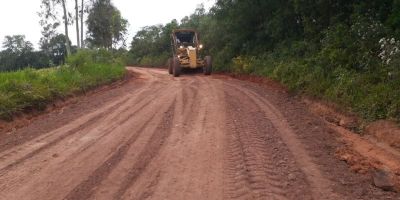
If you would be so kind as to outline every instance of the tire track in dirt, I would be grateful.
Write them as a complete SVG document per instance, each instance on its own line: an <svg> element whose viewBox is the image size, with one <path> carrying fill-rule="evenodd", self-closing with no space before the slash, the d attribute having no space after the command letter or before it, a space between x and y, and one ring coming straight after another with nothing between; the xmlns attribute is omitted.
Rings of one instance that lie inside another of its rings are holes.
<svg viewBox="0 0 400 200"><path fill-rule="evenodd" d="M159 171L157 171L157 174L154 179L151 180L149 184L146 188L138 198L138 200L147 199L148 199L154 194L156 186L157 186L161 177L161 172Z"/></svg>
<svg viewBox="0 0 400 200"><path fill-rule="evenodd" d="M93 193L96 186L100 182L110 173L117 164L119 164L126 154L131 145L133 144L140 135L140 134L153 119L156 114L155 114L145 122L135 134L134 134L124 143L99 167L84 181L75 187L64 199L68 200L83 199L89 199Z"/></svg>
<svg viewBox="0 0 400 200"><path fill-rule="evenodd" d="M0 169L0 175L9 170L13 167L17 165L22 163L28 159L32 158L35 155L43 151L44 150L49 148L57 144L61 141L75 134L79 133L79 131L88 127L95 123L99 120L104 117L103 115L109 111L114 109L119 106L125 103L128 99L125 99L125 100L119 103L105 111L100 113L92 118L90 119L86 122L73 129L66 132L52 141L47 143L39 148L14 161L14 162ZM6 158L11 155L9 154L14 154L18 153L17 151L13 151L8 154L2 156L0 159ZM45 141L46 137L42 139Z"/></svg>
<svg viewBox="0 0 400 200"><path fill-rule="evenodd" d="M132 112L126 113L130 115L124 119L126 122L126 118L129 118L136 114L137 115L138 113L136 111L132 111L132 108L131 110L130 108L131 111ZM112 124L104 126L107 128L107 129L102 132L108 133L106 132L112 130L112 128L113 125ZM140 109L138 110L141 110L147 106L141 106L141 104L136 104L134 105ZM69 159L67 157L65 160L65 164L68 165L70 164L70 161L66 161ZM147 100L148 101L150 102L154 102L153 99L147 98ZM142 105L147 105L147 103L146 102ZM164 94L168 94L167 92L163 92ZM87 146L83 149L87 149L88 146ZM72 159L74 159L71 156L69 157ZM159 95L162 95L162 93L159 93ZM141 100L146 99L146 98L145 98L144 98ZM75 154L79 155L78 153ZM120 123L119 123L117 124L122 124ZM90 157L87 158L90 159ZM165 89L164 87L163 89ZM146 100L143 100L145 101L146 101ZM135 114L133 114L134 112ZM105 124L107 124L106 122ZM48 151L47 149L46 151ZM80 150L79 152L81 152ZM154 94L154 91L153 92ZM109 127L110 126L112 127Z"/></svg>
<svg viewBox="0 0 400 200"><path fill-rule="evenodd" d="M179 79L175 84L176 96L175 104L173 110L172 108L167 112L173 115L169 118L174 121L169 121L168 123L170 127L168 128L165 127L161 128L162 125L167 123L162 123L156 128L160 132L164 129L168 129L168 137L163 137L166 138L161 141L163 145L168 138L171 133L173 128L172 124L175 124L176 126L186 124L194 116L193 113L196 113L197 108L191 109L191 107L197 99L198 92L198 88L197 78L194 80L188 80L188 81ZM160 169L154 169L154 171L147 169L149 164L155 166L155 163L149 162L144 162L146 167L141 167L135 166L128 174L128 179L124 179L123 183L121 185L113 196L113 199L132 199L132 197L127 198L126 194L130 189L135 187L135 185L147 185L143 191L135 196L134 199L142 199L151 197L155 190L158 184L159 180L162 175ZM141 155L138 156L137 162L141 163L144 159L145 161L149 159L153 160L155 156L159 157L161 155L157 155L151 146L155 146L155 150L159 152L162 145L157 145L160 135L158 140L156 135L153 135L149 142L154 144L150 145L146 145L146 149L151 149L147 151L153 152L154 155L146 155L146 151L142 151ZM144 171L150 171L154 174L153 179L147 180L149 178L143 176ZM178 122L180 118L185 119L185 122ZM145 183L140 179L145 179L146 183ZM155 140L152 142L150 141Z"/></svg>
<svg viewBox="0 0 400 200"><path fill-rule="evenodd" d="M73 124L77 124L76 126L72 126L69 130L63 130L63 127L59 128L54 131L52 131L38 138L34 138L32 139L34 143L39 143L46 142L46 140L51 138L52 137L58 132L63 132L61 131L68 132L76 133L80 130L89 126L99 120L105 117L105 114L115 110L129 101L132 94L129 94L124 96L115 102L108 106L107 106L105 110L88 114L88 115L83 117L86 119L81 119L82 117L74 122L79 123L71 123ZM28 147L20 147L16 150L15 148L7 151L7 149L2 151L0 155L0 159L4 159L12 154L16 154L24 148L28 148L33 145L28 145ZM143 87L141 92L140 90L134 95L140 95L143 91ZM64 137L63 135L59 136L57 135L56 139L57 141L59 137ZM66 135L70 135L72 134L68 134ZM25 142L28 143L29 141Z"/></svg>
<svg viewBox="0 0 400 200"><path fill-rule="evenodd" d="M161 152L143 172L143 175L128 189L126 194L120 199L222 199L222 194L221 186L222 178L222 164L220 161L221 153L221 143L219 127L223 113L213 112L218 110L219 106L218 92L208 80L201 77L192 77L188 80L179 78L178 95L174 121L173 133L166 143L165 147ZM191 81L195 78L195 82Z"/></svg>
<svg viewBox="0 0 400 200"><path fill-rule="evenodd" d="M294 158L304 173L307 177L307 179L311 185L312 194L314 199L344 199L340 195L334 192L331 188L332 184L329 179L324 176L322 171L318 167L310 155L307 151L306 147L296 138L296 135L278 109L275 108L267 99L260 96L254 92L248 89L243 88L240 86L232 84L226 84L229 86L235 88L235 90L242 92L242 94L248 96L254 104L258 106L260 110L262 110L267 118L270 119L276 129L280 134L280 136L292 153L296 155Z"/></svg>
<svg viewBox="0 0 400 200"><path fill-rule="evenodd" d="M161 107L165 107L169 105L173 106L172 101L173 100L175 91L172 91L178 86L175 83L164 86L161 93L157 94L159 101L152 101L151 107L145 110L152 110L149 112L154 112L154 110L158 110L154 113L160 112L157 117L153 118L152 123L143 128L147 129L139 131L141 135L141 141L136 142L136 145L134 141L124 153L125 158L115 165L114 166L113 170L110 170L107 176L103 176L103 179L99 180L96 185L92 192L84 193L88 191L87 189L83 189L81 193L76 193L76 191L72 191L68 198L69 199L73 199L79 197L79 199L96 198L107 199L111 199L110 192L116 193L118 189L122 188L124 183L119 183L126 181L127 177L129 177L132 172L130 174L127 172L129 167L134 163L139 163L143 159L143 155L148 154L146 151L150 153L148 145L143 144L143 142L147 141L146 143L151 143L151 140L156 140L155 137L163 133L164 130L160 129L154 129L159 126L154 123L162 124L162 116L166 114L161 110L166 110ZM132 109L127 113L134 113L135 117L140 117L140 113L132 112ZM103 195L99 196L101 197L93 196L92 195L98 193ZM145 134L152 138L144 139L144 138ZM134 155L138 152L144 152L139 155ZM110 181L112 181L112 187L109 187ZM151 150L156 148L150 147ZM170 111L166 111L167 114ZM114 181L119 180L121 181Z"/></svg>
<svg viewBox="0 0 400 200"><path fill-rule="evenodd" d="M0 170L0 175L5 171L9 170L13 167L17 165L22 163L28 159L32 158L35 155L51 147L56 145L60 142L79 133L82 130L88 128L102 119L106 119L108 115L104 115L107 113L108 114L111 112L121 112L121 110L127 112L128 109L124 108L120 109L121 106L129 104L129 102L133 102L137 99L132 99L130 94L130 96L124 98L116 104L99 113L96 113L96 115L88 120L89 121L84 122L77 127L70 130L66 132L59 136L55 139L30 152L24 156L14 161L10 164L1 169ZM157 88L156 92L150 91L144 92L142 91L135 95L139 96L144 95L146 96L151 93L153 94L151 100L148 100L148 98L144 98L136 103L141 105L135 112L131 112L129 116L124 119L121 123L125 123L128 119L144 108L153 100L157 97L156 93L162 89L161 87ZM17 151L13 151L7 154L0 158L5 158L13 154L19 153ZM50 134L42 139L36 141L38 142L45 141L47 138L53 136ZM103 132L108 132L116 127L112 126L107 129ZM114 121L117 119L113 118L114 119L108 121ZM91 147L88 144L87 147Z"/></svg>
<svg viewBox="0 0 400 200"><path fill-rule="evenodd" d="M138 161L134 164L132 166L129 170L127 175L118 191L115 194L113 199L118 200L124 195L128 188L134 184L136 179L140 176L142 171L146 168L153 158L158 154L164 143L168 138L171 133L172 127L172 122L174 115L176 100L168 110L164 116L163 119L156 129L149 141L149 142L146 146L138 156Z"/></svg>
<svg viewBox="0 0 400 200"><path fill-rule="evenodd" d="M104 106L107 110L103 112L94 112L87 115L90 116L86 118L91 119L92 117L96 117L99 115L103 115L104 117L104 114L110 111L115 110L114 108L118 108L129 100L130 101L135 101L135 99L131 98L137 96L136 100L137 99L139 95L145 96L149 95L144 93L146 92L152 94L157 93L161 88L162 90L162 84L160 84L160 80L154 80L154 78L150 73L146 71L140 70L141 73L149 78L151 77L151 79L143 85L137 90L136 89L134 93L129 93L119 98L113 102L109 104L111 105L106 105ZM53 131L47 134L43 135L38 139L35 141L38 143L47 139L48 138L53 136L55 134L51 134L55 131ZM87 122L89 120L85 119L80 119L71 123L72 124L81 124L81 125ZM7 155L9 151L6 150L8 149L2 149L0 156L1 159L1 155L5 154ZM149 90L150 88L157 91L153 91ZM56 131L61 129L63 128L57 128ZM15 149L14 151L10 151L15 154ZM110 106L112 106L112 108L106 108ZM127 109L123 109L124 112ZM33 140L37 138L31 138ZM75 122L79 122L80 123L75 123ZM25 141L28 142L30 141Z"/></svg>
<svg viewBox="0 0 400 200"><path fill-rule="evenodd" d="M147 130L151 123L154 123L154 121L158 121L155 116L161 114L157 113L153 113L151 117L146 121L145 120L144 125L140 125L141 127L131 136L127 140L123 142L122 146L118 147L110 157L98 168L89 176L89 178L83 181L70 192L65 199L92 199L92 195L97 191L98 186L114 169L116 167L126 158L128 151L141 135L146 128ZM126 118L122 120L124 124L128 119ZM132 113L140 114L141 113L131 112ZM130 114L128 118L133 117Z"/></svg>
<svg viewBox="0 0 400 200"><path fill-rule="evenodd" d="M113 130L120 125L125 123L140 112L149 106L157 97L157 95L154 95L149 101L148 99L144 98L136 104L135 103L136 110L130 110L125 108L123 109L119 109L122 111L114 111L122 114L115 116L109 120L103 120L106 121L116 121L119 123L113 123L115 124L111 125L102 131L105 134L101 134L98 138L89 142L80 150L71 155L70 157L74 157L78 154L86 150L94 145L100 140L104 137L110 134L112 130ZM121 119L120 115L122 116L127 115L125 114L129 114ZM158 90L157 92L154 93L158 93Z"/></svg>
<svg viewBox="0 0 400 200"><path fill-rule="evenodd" d="M37 129L32 136L26 129L28 129L24 126L20 132L19 128L15 133L10 134L15 137L15 138L6 138L5 137L6 141L5 145L0 147L0 155L10 155L10 152L14 153L16 152L15 147L13 151L13 146L7 143L14 143L19 146L26 146L25 143L31 142L36 139L37 143L46 140L50 137L52 137L57 130L66 129L63 124L57 125L52 129L48 129L42 126L46 125L42 121L41 127L37 127L37 123L31 124L34 126L27 126L30 128L39 129L43 129L47 132L41 133L37 133ZM120 85L120 88L115 88L103 89L94 93L95 95L89 95L83 98L84 104L88 104L87 101L92 96L96 96L101 97L105 96L109 98L106 99L109 100L111 95L116 92L121 96L117 96L117 98L112 98L113 101L109 101L102 105L105 108L113 105L117 103L121 103L121 101L128 100L130 96L140 94L146 86L155 85L153 84L156 81L150 80L140 84L139 89L134 88L135 92L133 93L127 92L125 89L125 94L121 93L127 85L132 85L132 81L128 81L125 85ZM80 120L73 119L75 123L71 123L71 121L67 121L63 120L65 122L63 123L74 124L75 126L85 123L90 117L94 117L94 115L100 113L92 110L90 110L91 115L83 116L78 119ZM66 108L67 107L79 107L72 101L71 104L67 104ZM64 112L60 112L57 114L51 112L52 118L63 113ZM101 92L110 93L106 95L96 95ZM16 138L22 138L22 140L14 140ZM141 72L141 74L147 74L149 73ZM99 104L99 101L95 101L96 104ZM75 127L69 127L71 129ZM78 98L78 103L80 103L79 100ZM59 124L58 122L54 124ZM25 135L20 135L21 133ZM45 121L45 118L42 120ZM56 113L59 111L55 111Z"/></svg>
<svg viewBox="0 0 400 200"><path fill-rule="evenodd" d="M227 98L228 121L231 121L228 125L228 131L230 134L227 138L227 148L226 170L229 188L227 191L227 199L286 199L291 197L291 195L288 196L285 191L289 188L286 184L288 183L287 176L280 170L276 170L283 167L278 165L277 154L281 153L274 150L276 149L267 142L271 142L271 138L275 131L271 123L267 121L260 121L260 115L256 106L248 104L244 107L242 102L248 102L245 97L247 97L227 88L225 94ZM302 198L307 198L307 189L301 193ZM246 114L242 113L241 110L247 110ZM260 127L260 123L266 124ZM280 155L284 157L287 155Z"/></svg>

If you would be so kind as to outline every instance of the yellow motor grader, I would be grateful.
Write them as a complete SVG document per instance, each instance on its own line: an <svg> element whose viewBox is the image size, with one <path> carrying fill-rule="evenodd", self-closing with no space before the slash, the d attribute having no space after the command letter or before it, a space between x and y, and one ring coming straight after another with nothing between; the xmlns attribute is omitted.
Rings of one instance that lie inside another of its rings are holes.
<svg viewBox="0 0 400 200"><path fill-rule="evenodd" d="M202 69L205 75L210 75L212 71L212 61L211 56L205 56L203 60L200 55L200 51L203 49L203 45L199 41L199 36L196 30L190 29L177 29L172 32L171 37L171 42L173 57L168 59L168 67L169 73L176 77L180 76L182 68L189 69Z"/></svg>

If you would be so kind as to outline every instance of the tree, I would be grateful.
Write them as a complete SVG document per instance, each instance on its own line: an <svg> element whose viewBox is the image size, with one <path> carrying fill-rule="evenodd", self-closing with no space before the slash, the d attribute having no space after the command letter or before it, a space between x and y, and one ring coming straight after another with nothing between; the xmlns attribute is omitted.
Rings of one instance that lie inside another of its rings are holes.
<svg viewBox="0 0 400 200"><path fill-rule="evenodd" d="M26 52L30 52L33 51L33 44L30 42L29 41L25 41L25 36L23 35L15 35L13 36L6 36L4 41L3 44L3 48L7 51L14 53L19 54Z"/></svg>
<svg viewBox="0 0 400 200"><path fill-rule="evenodd" d="M21 69L25 67L47 67L49 63L48 62L48 58L44 52L35 52L33 46L31 42L25 40L25 35L15 35L13 36L6 36L4 40L3 45L4 51L0 52L0 71L4 71L15 70Z"/></svg>
<svg viewBox="0 0 400 200"><path fill-rule="evenodd" d="M171 56L171 36L172 30L177 29L179 26L177 20L173 20L164 26L160 25L148 26L141 29L133 38L128 56L129 58L129 64L138 64L153 65L155 66L164 64L166 59Z"/></svg>
<svg viewBox="0 0 400 200"><path fill-rule="evenodd" d="M66 47L66 39L65 35L61 34L57 34L55 37L51 38L51 39L47 47L48 49L47 51L49 52L48 55L53 65L57 65L55 66L61 65L65 63Z"/></svg>
<svg viewBox="0 0 400 200"><path fill-rule="evenodd" d="M42 28L42 36L39 43L40 47L40 48L44 53L48 55L50 54L49 49L49 44L51 39L57 35L57 28L59 27L60 23L57 18L56 15L55 11L53 10L52 3L51 1L42 1L41 7L41 11L38 14L41 19L39 22Z"/></svg>
<svg viewBox="0 0 400 200"><path fill-rule="evenodd" d="M85 8L84 4L84 0L81 0L81 12L80 10L81 18L80 16L81 20L81 39L80 37L81 41L81 48L84 48L84 32L83 34L84 30L83 32L84 28L83 30L84 26L84 12Z"/></svg>
<svg viewBox="0 0 400 200"><path fill-rule="evenodd" d="M79 49L81 44L80 41L79 26L79 15L78 0L75 0L75 23L76 27L77 41L77 46Z"/></svg>
<svg viewBox="0 0 400 200"><path fill-rule="evenodd" d="M57 5L61 5L63 11L63 15L64 31L65 37L67 38L66 42L67 57L71 52L71 46L69 38L68 30L69 20L69 14L67 10L66 4L66 0L42 0L41 6L42 8L42 12L38 15L42 17L41 24L46 29L46 26L50 31L51 27L47 21L50 19L56 20L57 18L57 13L55 7ZM48 36L44 35L44 42L48 42L51 38L51 36ZM54 27L51 29L55 29ZM44 31L47 33L46 30Z"/></svg>
<svg viewBox="0 0 400 200"><path fill-rule="evenodd" d="M88 33L89 37L88 40L92 46L104 48L109 49L115 47L122 42L122 45L125 45L125 36L127 31L128 21L122 17L120 11L112 5L111 0L95 0L89 11L88 18L86 22L88 27Z"/></svg>
<svg viewBox="0 0 400 200"><path fill-rule="evenodd" d="M155 26L150 26L142 28L133 38L132 42L131 43L131 52L134 52L135 56L139 58L140 58L147 55L158 55L162 53L164 49L161 47L165 46L161 44L160 41L163 27L160 25L153 25Z"/></svg>
<svg viewBox="0 0 400 200"><path fill-rule="evenodd" d="M67 56L71 54L71 44L69 42L68 23L69 25L68 20L68 15L66 7L66 0L54 0L59 3L61 2L61 3L63 10L64 27L65 31L66 42Z"/></svg>
<svg viewBox="0 0 400 200"><path fill-rule="evenodd" d="M189 28L198 29L199 25L200 25L200 21L205 17L206 13L204 6L204 4L201 4L195 9L194 13L189 16L185 16L181 21L181 25L180 26L184 28L186 27Z"/></svg>

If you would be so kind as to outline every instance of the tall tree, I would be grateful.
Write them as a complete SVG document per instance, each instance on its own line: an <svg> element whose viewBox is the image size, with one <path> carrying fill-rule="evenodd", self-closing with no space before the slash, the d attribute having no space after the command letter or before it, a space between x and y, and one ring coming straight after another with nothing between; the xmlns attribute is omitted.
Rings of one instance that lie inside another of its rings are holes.
<svg viewBox="0 0 400 200"><path fill-rule="evenodd" d="M69 23L68 18L68 14L66 6L66 0L54 0L58 3L62 2L61 3L63 10L64 27L65 31L66 43L67 52L67 56L71 54L71 44L69 42L68 25Z"/></svg>
<svg viewBox="0 0 400 200"><path fill-rule="evenodd" d="M81 0L81 13L80 11L81 17L80 15L81 23L81 48L85 47L84 46L84 29L83 31L84 25L84 9L85 11L84 6L84 0Z"/></svg>
<svg viewBox="0 0 400 200"><path fill-rule="evenodd" d="M122 17L120 12L117 8L113 6L110 0L95 0L89 11L87 22L89 38L88 39L92 46L105 48L110 49L116 46L122 42L122 45L125 45L125 36L127 31L128 21Z"/></svg>
<svg viewBox="0 0 400 200"><path fill-rule="evenodd" d="M57 18L56 16L56 12L53 8L52 2L50 1L42 1L41 7L41 11L38 14L41 19L40 20L39 24L41 25L42 29L41 34L42 32L42 36L39 43L41 48L44 52L44 53L49 54L49 50L48 46L50 42L51 39L57 35L57 33L56 29L59 27L60 23Z"/></svg>
<svg viewBox="0 0 400 200"><path fill-rule="evenodd" d="M48 45L49 53L49 58L51 59L52 63L52 64L57 66L65 63L66 45L65 46L66 42L67 44L65 35L61 34L57 34L56 36L51 39Z"/></svg>
<svg viewBox="0 0 400 200"><path fill-rule="evenodd" d="M69 20L69 14L67 10L66 0L42 0L42 12L38 14L46 19L52 18L55 19L57 18L57 14L56 9L55 10L56 5L60 5L62 7L63 13L62 17L64 25L64 32L66 39L67 37L66 43L67 54L68 56L71 52L71 44L69 38L68 30Z"/></svg>
<svg viewBox="0 0 400 200"><path fill-rule="evenodd" d="M75 0L75 22L76 26L77 42L77 47L80 48L80 43L81 45L80 41L79 26L79 13L78 0Z"/></svg>

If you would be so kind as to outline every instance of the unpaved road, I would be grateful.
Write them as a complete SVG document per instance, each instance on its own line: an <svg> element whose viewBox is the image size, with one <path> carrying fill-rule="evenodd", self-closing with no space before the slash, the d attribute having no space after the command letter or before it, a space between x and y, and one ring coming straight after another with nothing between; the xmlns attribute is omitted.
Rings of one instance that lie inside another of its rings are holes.
<svg viewBox="0 0 400 200"><path fill-rule="evenodd" d="M372 186L369 177L352 173L344 163L334 158L334 153L339 144L333 131L326 127L319 118L309 113L303 104L296 99L276 88L267 88L219 75L208 77L197 74L173 78L168 75L166 70L138 68L129 68L137 74L133 80L118 87L108 89L83 97L80 101L38 119L30 125L11 133L0 135L0 199L9 200L38 199L42 200L67 199L75 200L88 199L169 199L174 200L201 199L399 199L398 194L382 191Z"/></svg>

